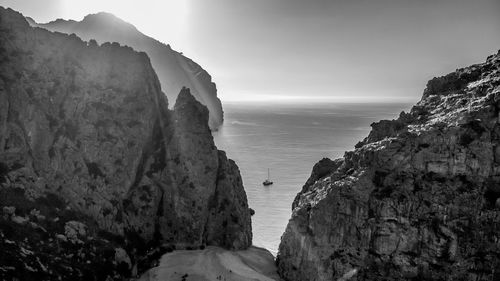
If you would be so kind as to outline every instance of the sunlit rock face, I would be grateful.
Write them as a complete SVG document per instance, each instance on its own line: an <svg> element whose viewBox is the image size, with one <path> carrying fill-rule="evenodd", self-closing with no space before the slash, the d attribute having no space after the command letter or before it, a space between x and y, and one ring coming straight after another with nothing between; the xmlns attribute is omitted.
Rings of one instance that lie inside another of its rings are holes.
<svg viewBox="0 0 500 281"><path fill-rule="evenodd" d="M207 106L209 110L209 125L212 129L216 129L223 123L223 113L221 103L217 96L217 91L216 86L212 81L211 76L199 65L179 52L172 50L169 46L143 34L130 24L125 22L111 14L105 13L87 15L82 21L78 22L70 20L68 21L60 19L46 24L36 24L31 19L30 23L50 30L70 34L74 33L86 41L94 39L99 43L110 42L115 42L132 47L136 50L146 52L151 59L151 63L157 74L163 90L166 94L171 102L175 101L178 94L182 87L188 87L195 98L203 104Z"/></svg>
<svg viewBox="0 0 500 281"><path fill-rule="evenodd" d="M287 280L500 280L500 159L500 53L489 57L485 63L471 66L429 81L421 101L408 113L402 113L397 120L374 122L370 135L343 157L334 161L324 159L314 167L312 175L294 201L292 215L280 244L277 264L281 276Z"/></svg>
<svg viewBox="0 0 500 281"><path fill-rule="evenodd" d="M189 89L182 87L173 110L169 110L167 101L147 55L115 43L95 44L84 42L78 37L31 27L20 13L0 7L0 206L4 212L0 216L1 279L16 276L24 281L41 277L70 279L103 280L108 276L128 276L150 267L148 251L157 249L196 248L211 245L232 249L244 249L251 245L251 231L250 214L238 167L215 147L208 125L208 110L191 95Z"/></svg>

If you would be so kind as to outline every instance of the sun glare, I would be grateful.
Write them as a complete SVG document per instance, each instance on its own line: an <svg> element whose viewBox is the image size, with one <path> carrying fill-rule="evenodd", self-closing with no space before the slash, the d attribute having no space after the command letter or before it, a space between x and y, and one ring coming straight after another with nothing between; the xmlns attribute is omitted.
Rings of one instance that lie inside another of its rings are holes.
<svg viewBox="0 0 500 281"><path fill-rule="evenodd" d="M161 41L175 44L177 42L182 43L187 23L186 19L188 15L188 1L170 0L157 1L149 0L138 1L130 0L90 0L86 1L61 1L63 14L66 19L80 20L86 15L99 12L109 12L126 21L131 23L144 33Z"/></svg>

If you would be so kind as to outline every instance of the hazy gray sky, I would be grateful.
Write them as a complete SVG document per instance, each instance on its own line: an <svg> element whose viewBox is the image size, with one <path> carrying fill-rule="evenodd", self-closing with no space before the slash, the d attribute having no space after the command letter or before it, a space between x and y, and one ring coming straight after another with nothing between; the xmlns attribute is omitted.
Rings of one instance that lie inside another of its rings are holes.
<svg viewBox="0 0 500 281"><path fill-rule="evenodd" d="M78 1L74 0L0 0L1 5L16 9L40 22L45 22L58 18L81 20L88 13L108 11L133 24L144 33L166 43L199 63L212 74L222 100L285 99L320 98L324 97L341 99L394 101L405 99L412 101L419 99L427 80L470 64L482 62L486 57L500 49L500 0L494 0L241 0L169 0L165 1L99 0Z"/></svg>

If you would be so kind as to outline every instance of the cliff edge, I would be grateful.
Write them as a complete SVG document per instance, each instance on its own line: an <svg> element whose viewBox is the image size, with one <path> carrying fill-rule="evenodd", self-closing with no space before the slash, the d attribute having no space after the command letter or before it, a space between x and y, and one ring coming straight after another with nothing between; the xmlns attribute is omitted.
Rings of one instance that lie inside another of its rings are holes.
<svg viewBox="0 0 500 281"><path fill-rule="evenodd" d="M208 123L208 110L191 95L189 88L181 88L173 110L168 110L168 103L147 55L115 43L105 43L99 46L94 42L84 42L78 37L31 27L22 15L12 10L0 7L0 251L0 279L38 280L43 279L102 280L132 276L150 268L163 253L176 249L195 249L211 245L231 249L245 249L252 244L250 213L238 166L215 147Z"/></svg>
<svg viewBox="0 0 500 281"><path fill-rule="evenodd" d="M101 44L107 42L115 42L132 47L136 50L146 52L151 59L151 63L157 74L163 90L166 94L169 101L175 101L180 90L184 87L190 88L192 95L209 109L209 125L211 129L216 130L223 122L223 112L221 102L217 97L217 91L215 83L213 83L210 74L194 61L188 58L181 53L174 50L171 47L143 34L132 25L111 14L102 12L100 13L87 15L82 21L64 20L60 19L44 24L39 24L31 22L32 25L44 28L50 30L70 34L75 34L86 41L94 39Z"/></svg>
<svg viewBox="0 0 500 281"><path fill-rule="evenodd" d="M293 203L293 213L281 241L277 261L280 275L287 280L500 280L500 71L500 53L489 57L486 62L468 67L429 81L422 98L408 113L402 113L397 120L384 120L373 124L369 136L356 145L356 149L346 153L343 158L335 160L324 159L315 166L311 176Z"/></svg>

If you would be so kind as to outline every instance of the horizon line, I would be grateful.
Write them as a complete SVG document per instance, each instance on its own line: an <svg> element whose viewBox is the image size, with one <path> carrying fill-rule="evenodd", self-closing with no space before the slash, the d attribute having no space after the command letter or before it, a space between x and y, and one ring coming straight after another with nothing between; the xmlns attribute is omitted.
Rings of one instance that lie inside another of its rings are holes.
<svg viewBox="0 0 500 281"><path fill-rule="evenodd" d="M397 103L415 103L419 101L421 97L398 97L388 96L382 97L378 96L374 97L360 96L295 96L273 95L252 95L254 96L238 97L230 97L218 96L222 103L326 103Z"/></svg>

